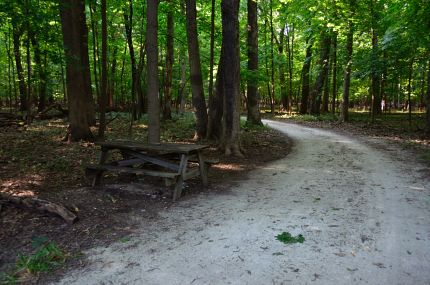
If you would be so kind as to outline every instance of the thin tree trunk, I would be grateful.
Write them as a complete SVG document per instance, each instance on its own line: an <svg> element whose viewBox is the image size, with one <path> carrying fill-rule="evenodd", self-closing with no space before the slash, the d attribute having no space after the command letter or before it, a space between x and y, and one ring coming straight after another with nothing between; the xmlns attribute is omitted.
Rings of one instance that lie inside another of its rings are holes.
<svg viewBox="0 0 430 285"><path fill-rule="evenodd" d="M45 109L46 103L46 86L47 80L46 67L42 61L42 53L41 51L39 42L38 42L34 33L31 33L31 40L34 52L34 56L35 66L39 79L38 86L39 95L38 93L38 110L39 112Z"/></svg>
<svg viewBox="0 0 430 285"><path fill-rule="evenodd" d="M147 0L147 16L146 39L147 63L147 81L148 103L148 118L149 122L148 131L148 143L160 143L160 108L158 96L158 0Z"/></svg>
<svg viewBox="0 0 430 285"><path fill-rule="evenodd" d="M171 109L172 91L173 66L174 52L174 32L173 11L173 7L170 7L168 12L167 19L167 42L166 61L165 74L164 95L164 99L163 118L168 120L172 119ZM171 0L169 0L169 4L171 4Z"/></svg>
<svg viewBox="0 0 430 285"><path fill-rule="evenodd" d="M27 109L27 87L25 81L24 75L24 71L22 65L21 58L20 43L20 39L22 35L22 33L17 27L13 26L13 44L14 50L15 64L17 72L18 78L18 82L20 97L20 111L26 111Z"/></svg>
<svg viewBox="0 0 430 285"><path fill-rule="evenodd" d="M412 104L411 100L412 86L413 65L414 61L414 57L412 57L410 61L409 67L408 84L408 114L409 126L413 125L412 124Z"/></svg>
<svg viewBox="0 0 430 285"><path fill-rule="evenodd" d="M27 30L26 51L27 71L27 120L26 120L28 125L30 125L32 121L32 119L33 113L32 115L33 99L32 88L31 84L32 80L32 71L31 62L30 41L30 34L29 30Z"/></svg>
<svg viewBox="0 0 430 285"><path fill-rule="evenodd" d="M201 70L200 54L197 33L197 25L196 18L197 14L196 7L196 0L186 0L187 35L190 71L192 94L192 100L195 111L196 123L196 130L195 139L202 139L206 137L208 119L204 95L203 82Z"/></svg>
<svg viewBox="0 0 430 285"><path fill-rule="evenodd" d="M101 83L100 106L100 113L99 130L98 135L99 139L104 139L104 135L106 126L106 119L105 115L106 111L106 103L108 98L107 89L107 26L106 11L107 9L106 4L106 0L101 0L101 9L102 31L102 56L101 63L102 67L101 74Z"/></svg>
<svg viewBox="0 0 430 285"><path fill-rule="evenodd" d="M275 33L274 35L273 18L273 0L270 0L270 24L271 38L270 42L271 62L271 98L271 113L274 114L275 112L275 100L276 102L275 93L275 79L274 74L275 70L274 63L274 39Z"/></svg>
<svg viewBox="0 0 430 285"><path fill-rule="evenodd" d="M332 64L333 62L332 75L332 96L331 109L333 116L335 113L336 109L337 89L337 32L335 32L333 36L333 57Z"/></svg>
<svg viewBox="0 0 430 285"><path fill-rule="evenodd" d="M213 84L214 78L213 74L214 70L214 55L215 35L215 0L211 0L211 26L210 47L210 60L209 81L209 90L208 95L210 99L213 95Z"/></svg>
<svg viewBox="0 0 430 285"><path fill-rule="evenodd" d="M89 2L90 20L92 33L93 51L93 65L94 83L95 85L97 102L100 103L100 95L99 82L97 70L98 68L98 62L99 56L98 52L99 50L98 45L97 34L97 29L96 22L94 18L95 10L97 5L94 5L93 1L97 1L95 0L90 0Z"/></svg>
<svg viewBox="0 0 430 285"><path fill-rule="evenodd" d="M288 93L289 103L287 111L291 113L291 108L293 97L293 64L294 44L294 25L290 25L292 27L288 26L287 37L287 54L288 70L289 76Z"/></svg>
<svg viewBox="0 0 430 285"><path fill-rule="evenodd" d="M430 59L428 62L427 79L427 93L426 104L427 122L427 134L430 135Z"/></svg>
<svg viewBox="0 0 430 285"><path fill-rule="evenodd" d="M308 107L310 88L310 69L312 57L312 48L313 42L311 38L306 39L306 54L302 70L302 93L300 109L300 114L306 114L308 111Z"/></svg>
<svg viewBox="0 0 430 285"><path fill-rule="evenodd" d="M222 132L223 130L222 125L222 121L224 105L224 68L222 63L224 50L224 46L222 44L221 50L221 54L215 83L215 87L214 91L213 96L209 98L208 124L207 133L207 139L219 141L222 137Z"/></svg>
<svg viewBox="0 0 430 285"><path fill-rule="evenodd" d="M347 53L346 58L346 65L344 73L344 78L343 93L342 100L341 115L340 117L341 121L346 122L349 120L349 98L350 90L351 72L352 64L353 42L353 37L354 29L352 21L349 21L348 26L349 24L349 31L348 29L346 48Z"/></svg>
<svg viewBox="0 0 430 285"><path fill-rule="evenodd" d="M127 42L129 49L130 58L131 64L132 77L131 100L131 105L132 121L136 120L137 116L136 103L136 98L137 84L139 84L137 80L137 71L135 54L134 49L132 36L133 18L133 7L132 0L128 0L129 8L128 6L128 11L124 11L124 18L126 34Z"/></svg>
<svg viewBox="0 0 430 285"><path fill-rule="evenodd" d="M108 96L107 105L110 109L114 107L114 102L116 82L116 74L117 58L117 54L118 48L115 44L112 56L112 61L110 69L110 74L108 74L108 90L107 92Z"/></svg>
<svg viewBox="0 0 430 285"><path fill-rule="evenodd" d="M273 96L271 88L269 79L270 77L269 70L269 66L267 52L267 28L268 24L266 18L264 28L265 28L264 33L264 51L265 61L266 77L267 75L266 83L267 91L269 102L271 113L274 109L272 97Z"/></svg>
<svg viewBox="0 0 430 285"><path fill-rule="evenodd" d="M281 100L283 109L288 111L289 104L289 100L287 90L284 65L283 61L279 63L279 82L281 90ZM284 49L284 42L285 26L280 30L278 49L280 58L281 57L282 57L284 52L283 47Z"/></svg>
<svg viewBox="0 0 430 285"><path fill-rule="evenodd" d="M259 104L258 81L258 36L258 23L257 19L258 15L258 8L257 3L253 0L248 0L247 3L248 13L247 18L248 16L247 50L248 48L248 70L250 74L248 78L247 85L247 121L252 124L262 125L261 120Z"/></svg>

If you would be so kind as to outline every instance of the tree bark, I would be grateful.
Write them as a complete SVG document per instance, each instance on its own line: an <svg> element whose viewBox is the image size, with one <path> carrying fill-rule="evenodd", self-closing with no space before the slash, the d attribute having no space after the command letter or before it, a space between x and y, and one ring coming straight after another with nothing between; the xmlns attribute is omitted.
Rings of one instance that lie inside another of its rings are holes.
<svg viewBox="0 0 430 285"><path fill-rule="evenodd" d="M172 91L173 68L174 50L174 33L173 10L173 5L169 9L167 16L167 40L166 63L165 71L164 98L163 119L169 120L172 119L171 109ZM172 2L169 0L169 4Z"/></svg>
<svg viewBox="0 0 430 285"><path fill-rule="evenodd" d="M282 60L279 64L279 82L281 90L281 100L283 109L288 111L289 105L289 100L287 90L285 74L284 62ZM283 47L284 49L284 38L285 28L286 27L282 28L280 32L279 39L278 48L279 56L282 57L284 52Z"/></svg>
<svg viewBox="0 0 430 285"><path fill-rule="evenodd" d="M320 66L320 69L315 83L311 92L312 103L311 110L311 114L315 115L319 115L320 111L322 90L325 82L327 73L329 58L331 42L331 38L325 31L322 35L321 50L320 57L317 64Z"/></svg>
<svg viewBox="0 0 430 285"><path fill-rule="evenodd" d="M132 36L133 18L133 5L131 0L127 0L129 1L128 11L124 11L124 20L126 33L127 43L128 45L131 64L132 79L131 98L131 104L132 120L137 119L136 96L138 81L136 61L135 53L134 49Z"/></svg>
<svg viewBox="0 0 430 285"><path fill-rule="evenodd" d="M257 19L258 15L257 4L254 0L247 0L248 13L247 17L248 23L247 43L248 55L248 69L249 75L247 83L247 122L258 125L262 124L261 120L259 104L260 97L258 91L258 67L259 69L258 60L258 23Z"/></svg>
<svg viewBox="0 0 430 285"><path fill-rule="evenodd" d="M308 107L310 88L310 69L312 57L312 48L313 42L311 38L306 39L306 54L302 70L302 93L300 109L300 114L306 114L308 111Z"/></svg>
<svg viewBox="0 0 430 285"><path fill-rule="evenodd" d="M20 96L20 111L26 111L27 109L27 88L24 77L24 71L22 66L20 46L20 40L22 33L21 29L20 29L14 25L13 28L13 45L15 61L15 64L17 72L18 80L18 84Z"/></svg>
<svg viewBox="0 0 430 285"><path fill-rule="evenodd" d="M291 113L291 109L293 97L293 67L294 37L294 25L290 25L292 26L288 26L287 37L287 54L288 70L289 76L288 93L289 103L287 111Z"/></svg>
<svg viewBox="0 0 430 285"><path fill-rule="evenodd" d="M99 63L98 65L99 56L98 39L97 41L98 36L96 22L94 18L94 14L96 13L95 7L98 5L94 5L93 1L96 2L96 0L90 0L89 2L90 20L92 33L93 53L93 67L94 83L95 85L97 102L100 103L100 94L99 81L98 74L97 70L99 69Z"/></svg>
<svg viewBox="0 0 430 285"><path fill-rule="evenodd" d="M337 32L335 32L333 36L333 57L332 64L333 62L332 71L332 96L331 109L333 116L335 113L336 109L337 89L337 36Z"/></svg>
<svg viewBox="0 0 430 285"><path fill-rule="evenodd" d="M221 4L222 16L222 32L224 48L222 62L224 75L223 86L224 93L223 144L226 155L231 155L242 156L240 148L240 104L239 83L240 65L239 42L239 23L238 19L239 5L239 0L222 0Z"/></svg>
<svg viewBox="0 0 430 285"><path fill-rule="evenodd" d="M341 115L340 117L341 121L346 122L349 120L349 95L350 91L351 71L352 64L353 42L353 36L354 30L352 21L348 22L349 28L347 36L346 49L346 65L344 73L344 80L342 100Z"/></svg>
<svg viewBox="0 0 430 285"><path fill-rule="evenodd" d="M104 139L104 135L106 126L106 119L105 115L106 111L106 105L108 97L107 90L107 26L106 11L107 9L106 4L106 0L101 0L101 9L102 31L102 56L101 63L102 67L101 74L101 83L100 106L100 113L99 130L98 135L99 139Z"/></svg>
<svg viewBox="0 0 430 285"><path fill-rule="evenodd" d="M224 84L223 80L224 76L224 68L222 64L224 48L222 45L221 50L221 54L219 63L218 68L213 96L209 98L208 124L207 133L207 139L212 140L220 140L222 137L222 121L224 105Z"/></svg>
<svg viewBox="0 0 430 285"><path fill-rule="evenodd" d="M149 121L148 130L148 143L160 143L160 108L158 94L158 0L147 0L147 16L146 39L147 63L147 75L148 109L148 117Z"/></svg>
<svg viewBox="0 0 430 285"><path fill-rule="evenodd" d="M427 122L427 135L429 135L430 137L430 60L428 61L427 86L427 96L426 100L427 104L426 104Z"/></svg>
<svg viewBox="0 0 430 285"><path fill-rule="evenodd" d="M60 11L64 44L66 59L66 82L68 93L69 115L70 128L68 137L69 141L88 140L93 138L92 134L88 126L94 122L94 109L91 91L89 63L88 50L88 34L85 17L85 6L82 0L61 0L60 5Z"/></svg>
<svg viewBox="0 0 430 285"><path fill-rule="evenodd" d="M208 119L204 95L203 82L201 68L199 45L197 35L197 25L196 18L197 14L196 7L196 0L186 0L187 37L189 58L190 72L192 95L192 100L195 112L196 122L196 130L195 139L202 139L206 137Z"/></svg>
<svg viewBox="0 0 430 285"><path fill-rule="evenodd" d="M214 70L214 55L215 35L215 0L211 0L211 25L210 46L210 60L209 81L209 93L208 91L209 98L211 98L213 94L213 84L214 78L213 74Z"/></svg>

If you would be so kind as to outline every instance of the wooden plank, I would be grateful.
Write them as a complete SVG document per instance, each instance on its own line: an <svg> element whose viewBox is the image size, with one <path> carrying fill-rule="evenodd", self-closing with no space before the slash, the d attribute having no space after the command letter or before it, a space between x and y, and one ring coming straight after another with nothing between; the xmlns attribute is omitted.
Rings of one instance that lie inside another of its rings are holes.
<svg viewBox="0 0 430 285"><path fill-rule="evenodd" d="M148 156L138 152L129 150L124 150L125 153L131 156L133 156L145 162L149 162L166 168L177 172L178 170L179 172L179 166L176 164L171 163L167 161Z"/></svg>
<svg viewBox="0 0 430 285"><path fill-rule="evenodd" d="M172 143L148 144L143 143L134 141L120 140L115 141L101 142L96 142L96 144L106 148L113 149L126 149L136 151L144 151L157 153L162 154L173 153L184 154L188 154L194 152L198 150L204 149L210 147L207 145L194 144Z"/></svg>
<svg viewBox="0 0 430 285"><path fill-rule="evenodd" d="M157 177L168 178L175 178L180 175L177 173L149 170L137 168L126 167L107 165L88 165L86 170L101 171L109 171L121 173L131 173L145 175Z"/></svg>
<svg viewBox="0 0 430 285"><path fill-rule="evenodd" d="M182 154L178 172L179 176L178 175L173 195L173 201L176 201L181 195L183 187L183 183L187 168L188 160L188 155Z"/></svg>
<svg viewBox="0 0 430 285"><path fill-rule="evenodd" d="M203 185L206 186L208 185L208 178L207 173L208 167L206 167L205 161L201 152L200 151L196 154L198 155L199 165L200 174L202 182Z"/></svg>
<svg viewBox="0 0 430 285"><path fill-rule="evenodd" d="M108 149L102 147L101 152L100 158L99 160L99 164L104 164L106 161L108 157ZM97 173L96 174L93 180L92 185L93 187L100 184L101 178L103 174L103 172L101 171Z"/></svg>

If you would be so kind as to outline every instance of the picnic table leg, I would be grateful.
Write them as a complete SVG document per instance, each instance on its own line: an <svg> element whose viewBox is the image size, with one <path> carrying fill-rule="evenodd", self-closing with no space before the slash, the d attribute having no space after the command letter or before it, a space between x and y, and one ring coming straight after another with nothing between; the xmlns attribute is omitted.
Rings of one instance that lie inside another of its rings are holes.
<svg viewBox="0 0 430 285"><path fill-rule="evenodd" d="M175 186L173 194L173 201L176 201L176 199L180 198L182 192L184 177L184 173L185 175L188 161L188 156L184 154L182 154L178 172L179 176L177 177Z"/></svg>
<svg viewBox="0 0 430 285"><path fill-rule="evenodd" d="M100 166L101 165L105 163L108 157L108 149L102 147L101 153L99 161ZM101 170L97 172L93 180L92 185L93 187L100 184L101 178L103 174L103 171Z"/></svg>
<svg viewBox="0 0 430 285"><path fill-rule="evenodd" d="M205 162L202 154L199 150L198 155L198 157L200 173L201 178L202 182L203 185L206 186L208 185L208 170L205 164Z"/></svg>

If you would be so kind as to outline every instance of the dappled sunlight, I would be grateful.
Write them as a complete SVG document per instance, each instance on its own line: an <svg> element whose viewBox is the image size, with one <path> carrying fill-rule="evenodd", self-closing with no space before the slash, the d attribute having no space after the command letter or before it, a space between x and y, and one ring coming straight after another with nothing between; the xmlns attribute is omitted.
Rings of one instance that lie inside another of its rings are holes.
<svg viewBox="0 0 430 285"><path fill-rule="evenodd" d="M43 176L36 174L29 174L18 178L14 178L8 179L0 184L0 192L10 195L22 197L35 197L36 195L33 189L38 188L42 186L44 181L45 180Z"/></svg>
<svg viewBox="0 0 430 285"><path fill-rule="evenodd" d="M235 164L219 163L214 165L211 167L222 171L242 171L246 169L243 165Z"/></svg>

